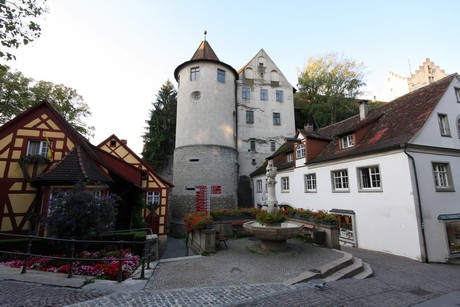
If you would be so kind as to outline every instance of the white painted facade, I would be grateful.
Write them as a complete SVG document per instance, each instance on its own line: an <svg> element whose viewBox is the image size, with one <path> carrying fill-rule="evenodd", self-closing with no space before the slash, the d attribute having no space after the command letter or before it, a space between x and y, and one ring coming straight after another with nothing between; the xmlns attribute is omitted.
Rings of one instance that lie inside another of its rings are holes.
<svg viewBox="0 0 460 307"><path fill-rule="evenodd" d="M422 261L437 262L446 262L452 258L460 257L460 252L452 253L452 246L460 243L460 103L456 93L460 88L460 82L457 74L423 125L407 144L387 150L315 163L306 163L305 158L296 160L291 168L278 171L277 178L276 196L279 204L286 204L293 207L317 210L321 209L352 213L354 226L354 244L361 248L394 254ZM360 190L360 168L366 168L377 165L380 175L381 188ZM449 167L449 189L436 188L432 163L442 163ZM349 189L339 192L334 191L332 173L338 170L348 170ZM316 174L316 192L307 192L305 188L305 174ZM450 135L440 135L439 114L448 116ZM265 175L252 176L253 186L258 186L257 181L262 180L262 186L265 187ZM261 191L254 190L255 205L263 203ZM283 176L289 178L289 191L282 191ZM440 215L452 215L452 219L442 220ZM303 142L304 136L300 133L297 138Z"/></svg>
<svg viewBox="0 0 460 307"><path fill-rule="evenodd" d="M285 138L295 133L294 103L293 100L293 88L279 69L262 48L239 72L239 80L237 80L238 144L238 152L239 176L247 176L264 163L266 157L273 153L277 148L283 144ZM274 124L274 113L278 113L280 117L280 124ZM267 100L261 100L261 89L267 91ZM247 112L252 112L253 116L253 122L247 121ZM243 90L245 87L249 92L249 96L243 96ZM279 99L282 94L282 101L277 101L277 90ZM254 141L253 149L252 151L250 141Z"/></svg>

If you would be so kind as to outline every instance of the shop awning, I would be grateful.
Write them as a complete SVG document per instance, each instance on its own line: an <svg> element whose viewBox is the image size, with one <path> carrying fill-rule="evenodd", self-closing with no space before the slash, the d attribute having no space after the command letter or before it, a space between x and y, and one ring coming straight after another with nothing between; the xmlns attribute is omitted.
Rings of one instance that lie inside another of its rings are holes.
<svg viewBox="0 0 460 307"><path fill-rule="evenodd" d="M460 213L455 213L457 214L442 214L438 216L438 220L446 221L455 220L460 220Z"/></svg>

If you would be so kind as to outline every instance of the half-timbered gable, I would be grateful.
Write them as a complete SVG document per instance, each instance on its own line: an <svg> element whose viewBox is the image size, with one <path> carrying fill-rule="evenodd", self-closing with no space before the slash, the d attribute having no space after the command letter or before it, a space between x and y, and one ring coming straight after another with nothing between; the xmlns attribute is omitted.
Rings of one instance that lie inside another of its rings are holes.
<svg viewBox="0 0 460 307"><path fill-rule="evenodd" d="M159 236L166 235L166 221L168 205L168 196L169 188L173 187L173 185L162 178L154 171L152 165L142 159L137 155L127 146L127 142L118 138L117 136L112 135L98 145L99 148L114 157L136 168L142 172L141 186L145 191L145 200L146 206L143 210L143 216L153 229L157 229Z"/></svg>

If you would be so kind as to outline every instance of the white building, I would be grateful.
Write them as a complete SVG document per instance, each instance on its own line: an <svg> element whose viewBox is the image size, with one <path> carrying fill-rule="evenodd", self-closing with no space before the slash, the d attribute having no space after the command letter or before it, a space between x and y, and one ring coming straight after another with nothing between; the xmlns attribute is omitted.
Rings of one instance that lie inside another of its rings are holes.
<svg viewBox="0 0 460 307"><path fill-rule="evenodd" d="M340 216L340 241L367 249L395 254L422 261L445 262L460 256L460 79L458 74L452 74L382 106L368 111L365 101L360 106L360 114L336 124L314 131L299 130L294 138L288 139L281 148L267 159L273 159L278 169L276 197L279 203L297 208L324 209ZM255 204L261 204L265 183L265 170L263 165L252 174Z"/></svg>
<svg viewBox="0 0 460 307"><path fill-rule="evenodd" d="M239 75L237 82L237 135L239 178L239 206L252 205L249 175L262 164L267 156L271 154L284 143L284 139L295 132L294 106L293 99L294 90L283 74L262 48L246 65L238 71Z"/></svg>
<svg viewBox="0 0 460 307"><path fill-rule="evenodd" d="M204 39L190 60L183 63L176 68L174 75L178 83L176 133L173 172L173 182L175 187L171 196L172 227L182 225L184 213L196 210L196 206L204 201L210 210L221 208L235 208L239 206L252 206L253 201L249 174L264 162L266 156L274 152L276 147L282 144L285 137L295 132L293 98L293 88L265 51L261 50L238 72L229 65L219 60L209 43ZM214 187L206 192L205 199L197 197L197 187Z"/></svg>

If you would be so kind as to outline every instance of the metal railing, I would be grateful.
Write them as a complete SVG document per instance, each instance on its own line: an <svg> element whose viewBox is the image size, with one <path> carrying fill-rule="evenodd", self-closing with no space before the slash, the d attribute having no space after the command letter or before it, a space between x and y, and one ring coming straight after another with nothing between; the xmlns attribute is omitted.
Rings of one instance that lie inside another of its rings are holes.
<svg viewBox="0 0 460 307"><path fill-rule="evenodd" d="M0 232L0 238L6 238L23 239L27 243L25 252L18 251L0 250L0 254L6 254L16 256L23 257L24 261L22 267L21 274L25 274L27 270L27 265L31 257L42 258L46 258L66 261L70 264L67 278L73 278L73 264L76 262L107 262L107 259L95 258L81 258L75 257L76 246L85 244L88 245L112 245L116 244L118 252L118 274L117 281L120 282L123 280L123 261L132 260L129 258L123 258L123 247L129 245L138 245L143 244L143 252L140 259L141 269L141 279L145 278L146 261L147 263L147 269L150 269L150 262L158 259L158 237L152 233L151 228L140 228L142 229L121 230L108 233L116 235L122 233L137 231L146 231L148 235L144 241L106 240L86 240L64 239L45 237L41 237L33 235L23 235ZM69 246L67 257L63 256L48 255L36 254L32 253L33 244L35 240L54 242L61 242Z"/></svg>

